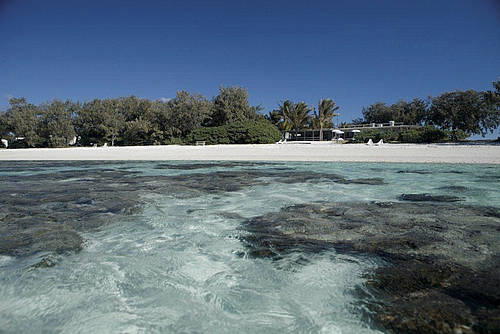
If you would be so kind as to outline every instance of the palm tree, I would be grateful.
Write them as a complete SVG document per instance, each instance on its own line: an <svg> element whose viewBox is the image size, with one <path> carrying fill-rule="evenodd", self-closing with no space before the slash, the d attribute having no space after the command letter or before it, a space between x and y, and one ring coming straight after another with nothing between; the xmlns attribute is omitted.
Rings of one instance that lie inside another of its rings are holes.
<svg viewBox="0 0 500 334"><path fill-rule="evenodd" d="M286 131L294 130L296 134L301 128L306 126L310 117L310 113L311 109L303 102L296 103L296 104L289 100L285 100L283 104L279 106L279 113L282 118L282 128Z"/></svg>
<svg viewBox="0 0 500 334"><path fill-rule="evenodd" d="M269 113L266 117L269 121L275 125L281 132L290 131L291 125L285 121L284 117L280 110L274 110L270 112Z"/></svg>
<svg viewBox="0 0 500 334"><path fill-rule="evenodd" d="M320 141L324 140L323 139L323 128L325 125L332 124L332 120L334 116L339 116L339 113L335 113L339 108L339 106L336 106L334 101L330 99L321 99L318 104L318 113L314 112L315 119L317 124L319 124L320 128Z"/></svg>
<svg viewBox="0 0 500 334"><path fill-rule="evenodd" d="M291 120L290 122L293 106L293 102L289 101L291 100L285 100L282 105L280 105L278 110L277 111L278 114L281 119L279 128L283 131L290 131L292 127L292 125Z"/></svg>

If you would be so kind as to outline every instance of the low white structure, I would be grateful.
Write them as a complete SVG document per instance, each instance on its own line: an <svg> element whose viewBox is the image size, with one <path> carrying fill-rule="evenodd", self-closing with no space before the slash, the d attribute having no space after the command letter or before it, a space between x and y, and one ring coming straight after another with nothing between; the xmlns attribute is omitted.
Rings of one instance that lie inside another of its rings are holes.
<svg viewBox="0 0 500 334"><path fill-rule="evenodd" d="M342 131L338 129L335 129L331 131L335 134L335 135L333 139L331 140L337 140L342 139L341 136L343 133L344 135L344 131Z"/></svg>
<svg viewBox="0 0 500 334"><path fill-rule="evenodd" d="M1 139L1 144L6 148L8 148L8 140L4 139Z"/></svg>

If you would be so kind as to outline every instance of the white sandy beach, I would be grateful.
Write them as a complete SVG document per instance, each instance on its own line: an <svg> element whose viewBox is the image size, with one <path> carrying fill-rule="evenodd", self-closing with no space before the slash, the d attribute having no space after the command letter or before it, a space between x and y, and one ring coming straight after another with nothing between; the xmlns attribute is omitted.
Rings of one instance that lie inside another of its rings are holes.
<svg viewBox="0 0 500 334"><path fill-rule="evenodd" d="M231 145L189 146L180 146L176 145L164 146L101 147L97 148L84 147L74 148L47 149L43 148L35 149L0 149L0 160L166 160L242 160L265 161L339 161L362 162L396 162L419 163L477 163L500 164L500 145L467 145L445 144L386 144L382 146L368 146L364 144L333 144L329 143L293 144Z"/></svg>

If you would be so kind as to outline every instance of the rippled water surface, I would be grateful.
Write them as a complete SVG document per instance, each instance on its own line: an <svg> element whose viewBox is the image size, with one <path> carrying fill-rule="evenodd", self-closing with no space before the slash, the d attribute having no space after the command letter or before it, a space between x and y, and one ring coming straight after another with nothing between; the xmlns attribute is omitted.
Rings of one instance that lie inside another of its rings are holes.
<svg viewBox="0 0 500 334"><path fill-rule="evenodd" d="M380 264L380 260L369 256L338 253L334 250L308 253L299 250L285 254L280 259L252 256L243 238L246 234L244 224L246 219L277 211L292 204L331 201L398 201L402 193L422 193L456 196L464 203L490 206L500 202L498 166L466 165L327 163L291 163L121 162L0 162L0 180L2 187L0 222L5 243L0 254L0 332L162 332L275 333L290 332L361 333L378 332L368 320L370 311L365 302L370 295L364 286L366 274ZM59 244L57 236L72 232L84 242L68 248L66 239ZM49 232L56 236L44 240Z"/></svg>

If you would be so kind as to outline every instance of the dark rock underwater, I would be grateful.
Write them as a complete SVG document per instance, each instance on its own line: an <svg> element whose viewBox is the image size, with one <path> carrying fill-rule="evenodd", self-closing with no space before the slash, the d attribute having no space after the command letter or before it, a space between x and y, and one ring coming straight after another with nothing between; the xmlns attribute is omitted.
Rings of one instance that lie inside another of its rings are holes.
<svg viewBox="0 0 500 334"><path fill-rule="evenodd" d="M338 251L376 256L386 264L366 274L367 285L373 296L366 301L373 312L370 316L378 328L399 333L489 333L500 332L500 212L499 208L462 204L463 197L447 195L451 192L467 193L468 188L455 186L437 188L437 194L421 193L403 194L393 202L323 202L295 205L283 208L279 211L248 219L225 213L242 222L243 240L253 256L270 258L277 261L294 251L313 252L334 248ZM179 175L147 175L140 172L140 163L136 169L126 168L127 163L61 162L1 162L1 172L10 172L14 167L17 173L0 175L2 194L0 201L0 255L27 256L45 252L63 254L78 252L85 246L84 234L118 221L132 221L142 211L147 200L143 193L164 195L174 198L194 198L201 195L241 191L255 185L308 183L313 184L327 182L340 185L359 184L369 187L385 186L386 182L382 177L350 178L338 174L300 171L275 163L235 162L203 163L156 163L154 169L191 172ZM430 170L398 170L398 174L430 175ZM499 180L495 173L477 176L482 179ZM448 173L461 175L462 171L452 171ZM266 170L255 168L265 166Z"/></svg>
<svg viewBox="0 0 500 334"><path fill-rule="evenodd" d="M119 162L102 169L102 164L87 162L12 163L2 162L3 171L9 171L9 165L15 167L17 172L27 172L31 174L17 174L0 177L2 184L2 194L0 201L0 254L23 256L43 251L51 251L59 253L82 250L84 241L77 232L90 231L141 211L144 203L141 196L144 192L182 198L192 198L206 193L215 194L242 190L251 186L268 184L272 181L289 184L307 182L314 183L327 181L336 183L378 185L384 184L382 178L350 179L334 174L294 171L276 166L276 170L263 171L254 169L209 171L192 173L187 175L142 175L141 171L122 169ZM228 162L200 164L157 164L156 169L199 169L220 167L225 168L261 166L262 163ZM72 167L72 165L79 166L78 170L64 170L54 171L50 168ZM263 164L272 166L276 164Z"/></svg>
<svg viewBox="0 0 500 334"><path fill-rule="evenodd" d="M245 238L254 256L278 259L288 252L298 249L305 251L320 251L331 247L340 252L352 252L379 256L388 263L372 273L367 273L368 287L377 299L369 305L374 312L372 317L381 328L403 333L449 333L464 332L492 333L500 331L500 210L489 207L424 203L372 202L341 202L297 205L285 208L280 211L245 221L242 227L250 233Z"/></svg>

